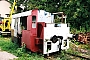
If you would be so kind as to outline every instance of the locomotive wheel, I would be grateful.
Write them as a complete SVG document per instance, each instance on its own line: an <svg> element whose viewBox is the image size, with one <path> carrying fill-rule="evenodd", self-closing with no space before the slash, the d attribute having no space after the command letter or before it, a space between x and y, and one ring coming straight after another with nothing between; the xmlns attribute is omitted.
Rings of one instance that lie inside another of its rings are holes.
<svg viewBox="0 0 90 60"><path fill-rule="evenodd" d="M54 35L50 40L54 43L56 43L58 40L56 35Z"/></svg>

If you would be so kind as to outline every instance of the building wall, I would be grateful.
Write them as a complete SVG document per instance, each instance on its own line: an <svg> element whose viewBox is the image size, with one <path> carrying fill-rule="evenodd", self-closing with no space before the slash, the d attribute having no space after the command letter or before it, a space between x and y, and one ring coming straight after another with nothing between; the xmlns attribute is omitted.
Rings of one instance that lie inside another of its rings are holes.
<svg viewBox="0 0 90 60"><path fill-rule="evenodd" d="M10 14L10 5L11 7L10 3L4 0L0 0L0 13L1 17L7 17L6 13L7 14Z"/></svg>

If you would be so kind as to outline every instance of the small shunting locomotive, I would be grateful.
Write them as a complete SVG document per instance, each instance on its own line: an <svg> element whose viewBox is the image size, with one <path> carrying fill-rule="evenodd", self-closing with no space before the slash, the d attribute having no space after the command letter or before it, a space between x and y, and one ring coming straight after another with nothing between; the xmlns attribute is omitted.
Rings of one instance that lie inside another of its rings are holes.
<svg viewBox="0 0 90 60"><path fill-rule="evenodd" d="M34 9L36 10L32 10L16 14L15 13L12 17L11 32L12 40L13 42L17 40L17 43L18 41L20 45L21 44L23 43L27 46L25 47L29 49L33 52L40 52L44 54L47 54L55 52L66 49L70 48L69 47L69 39L67 38L72 37L72 34L70 34L70 28L68 24L66 22L66 17L67 17L63 12L51 13L47 12L43 10ZM62 22L56 23L55 24L55 19L56 17Z"/></svg>

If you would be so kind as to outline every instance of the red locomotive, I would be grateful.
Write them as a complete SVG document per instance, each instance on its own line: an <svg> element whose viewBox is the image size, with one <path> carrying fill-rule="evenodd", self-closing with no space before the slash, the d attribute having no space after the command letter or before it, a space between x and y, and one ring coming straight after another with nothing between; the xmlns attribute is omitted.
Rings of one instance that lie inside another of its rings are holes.
<svg viewBox="0 0 90 60"><path fill-rule="evenodd" d="M70 34L70 27L69 27L67 23L66 25L66 16L62 14L64 13L62 12L54 13L50 13L43 10L39 10L35 9L36 10L32 10L16 14L15 13L12 17L11 32L12 37L12 41L16 41L16 40L21 43L23 43L27 46L25 47L29 49L33 52L43 52L41 53L46 54L56 52L64 49L68 49L69 47L69 41L68 37L72 37L72 34ZM54 23L54 16L56 16L57 14L58 19L60 19L64 21L64 23Z"/></svg>

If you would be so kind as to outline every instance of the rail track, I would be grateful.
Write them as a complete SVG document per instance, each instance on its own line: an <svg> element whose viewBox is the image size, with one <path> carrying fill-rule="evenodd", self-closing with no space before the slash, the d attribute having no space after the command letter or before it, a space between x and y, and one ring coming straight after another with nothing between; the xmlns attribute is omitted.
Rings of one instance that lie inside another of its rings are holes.
<svg viewBox="0 0 90 60"><path fill-rule="evenodd" d="M76 54L66 51L63 51L64 55L69 58L66 59L69 60L67 59L71 60L79 60L83 59L86 60L90 60L90 50L83 49L78 46L75 44L71 42L70 43L72 44L69 49L70 49L75 52L79 52ZM50 54L50 56L46 57L45 56L45 60L59 60L63 58L61 55L63 54L59 52L55 53ZM71 46L73 46L73 50L72 47Z"/></svg>

